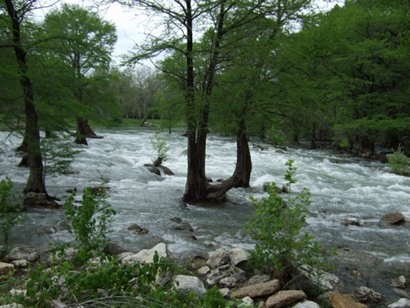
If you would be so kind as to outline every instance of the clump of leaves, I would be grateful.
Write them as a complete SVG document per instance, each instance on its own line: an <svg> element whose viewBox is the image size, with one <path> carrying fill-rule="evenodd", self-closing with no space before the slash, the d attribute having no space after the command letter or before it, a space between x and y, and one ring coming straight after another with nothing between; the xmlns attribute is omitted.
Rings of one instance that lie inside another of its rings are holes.
<svg viewBox="0 0 410 308"><path fill-rule="evenodd" d="M22 216L17 213L22 208L14 203L12 192L13 184L11 180L7 178L0 180L0 235L4 243L4 251L1 253L4 253L8 251L10 245L9 240L9 235L11 228L21 221Z"/></svg>
<svg viewBox="0 0 410 308"><path fill-rule="evenodd" d="M399 146L397 150L395 150L392 154L388 155L387 154L387 159L390 166L394 174L403 175L410 176L410 158L406 156L400 146Z"/></svg>
<svg viewBox="0 0 410 308"><path fill-rule="evenodd" d="M278 193L278 189L274 183L268 183L266 189L269 195L260 199L251 198L252 204L254 211L250 219L245 226L246 230L257 242L254 251L251 252L251 264L255 267L268 273L274 272L275 275L286 280L290 278L288 276L294 269L303 267L312 270L319 270L324 263L323 255L320 250L320 246L309 233L303 230L311 202L309 189L305 188L299 193L295 194L290 193L284 197ZM286 181L285 187L291 192L291 187L296 181L295 174L297 170L292 159L286 163L288 169L284 177Z"/></svg>
<svg viewBox="0 0 410 308"><path fill-rule="evenodd" d="M157 158L154 163L155 166L160 166L162 162L163 162L167 160L167 152L168 152L170 148L166 141L166 140L161 137L159 132L156 132L154 136L151 138L151 142L152 146L156 152L157 154Z"/></svg>
<svg viewBox="0 0 410 308"><path fill-rule="evenodd" d="M101 253L108 243L108 234L109 228L112 222L115 211L112 207L106 200L104 195L97 197L95 195L90 188L84 188L82 196L82 203L78 207L74 202L75 193L68 198L64 204L65 213L70 224L69 231L74 237L79 247L79 257L85 260L94 254L97 254Z"/></svg>

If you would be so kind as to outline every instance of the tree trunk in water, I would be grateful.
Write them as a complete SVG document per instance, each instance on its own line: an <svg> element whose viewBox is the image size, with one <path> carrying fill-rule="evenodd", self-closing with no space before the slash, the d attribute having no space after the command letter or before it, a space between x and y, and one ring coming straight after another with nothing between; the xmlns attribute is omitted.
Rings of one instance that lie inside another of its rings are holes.
<svg viewBox="0 0 410 308"><path fill-rule="evenodd" d="M40 136L38 124L38 115L35 108L34 101L33 87L30 79L28 76L28 68L26 60L26 50L22 47L20 27L23 18L19 14L11 0L6 0L5 2L8 14L12 22L13 47L16 59L18 64L20 76L20 85L23 92L26 120L25 138L22 144L26 144L27 153L28 153L27 159L28 165L30 169L29 176L24 192L25 193L45 194L47 196L44 180L42 156L40 145Z"/></svg>
<svg viewBox="0 0 410 308"><path fill-rule="evenodd" d="M250 180L252 168L252 162L251 157L247 135L241 130L238 130L237 141L237 159L235 171L233 176L235 179L234 187L250 187Z"/></svg>
<svg viewBox="0 0 410 308"><path fill-rule="evenodd" d="M103 138L99 136L95 134L95 133L91 128L88 122L88 120L81 117L77 117L77 127L76 138L75 143L87 145L87 141L86 138Z"/></svg>

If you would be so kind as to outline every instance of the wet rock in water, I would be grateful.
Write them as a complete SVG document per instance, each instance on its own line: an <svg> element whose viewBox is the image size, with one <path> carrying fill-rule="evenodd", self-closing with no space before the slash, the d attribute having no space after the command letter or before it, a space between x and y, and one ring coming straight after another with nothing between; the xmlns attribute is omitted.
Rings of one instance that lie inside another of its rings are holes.
<svg viewBox="0 0 410 308"><path fill-rule="evenodd" d="M126 229L140 235L149 233L149 230L146 228L142 227L137 224L133 224L131 225Z"/></svg>
<svg viewBox="0 0 410 308"><path fill-rule="evenodd" d="M341 223L342 225L347 226L361 226L360 220L356 218L346 218L348 219L344 219Z"/></svg>
<svg viewBox="0 0 410 308"><path fill-rule="evenodd" d="M174 175L174 172L171 171L170 168L167 167L162 165L148 164L144 164L144 165L150 172L160 176L163 174L170 176Z"/></svg>
<svg viewBox="0 0 410 308"><path fill-rule="evenodd" d="M176 223L181 223L182 221L182 219L178 217L174 217L170 219L172 221Z"/></svg>
<svg viewBox="0 0 410 308"><path fill-rule="evenodd" d="M303 291L299 290L283 290L285 291L280 291L277 293L269 297L265 305L266 308L281 307L287 307L300 301L305 299L306 295Z"/></svg>
<svg viewBox="0 0 410 308"><path fill-rule="evenodd" d="M181 292L186 293L192 292L196 293L199 297L202 297L206 292L206 290L203 283L202 282L198 277L194 276L180 275L176 275L174 278L174 289Z"/></svg>
<svg viewBox="0 0 410 308"><path fill-rule="evenodd" d="M38 259L39 255L36 249L31 248L19 247L15 247L6 255L5 260L11 261L20 260L26 260L30 262L32 262Z"/></svg>
<svg viewBox="0 0 410 308"><path fill-rule="evenodd" d="M402 213L398 212L393 212L391 213L386 214L380 219L379 224L379 225L383 226L394 225L399 225L404 223L405 221L405 217Z"/></svg>
<svg viewBox="0 0 410 308"><path fill-rule="evenodd" d="M127 250L115 243L108 243L106 247L104 248L104 252L111 255L115 256L119 255Z"/></svg>
<svg viewBox="0 0 410 308"><path fill-rule="evenodd" d="M333 292L330 296L331 304L333 308L366 308L367 306L361 303L355 301L351 296L342 294L337 292Z"/></svg>
<svg viewBox="0 0 410 308"><path fill-rule="evenodd" d="M179 223L172 227L173 230L188 231L193 232L193 229L190 223L186 222L182 222L180 223Z"/></svg>
<svg viewBox="0 0 410 308"><path fill-rule="evenodd" d="M406 282L406 280L404 276L402 275L394 279L392 279L391 284L393 287L398 288L405 288Z"/></svg>
<svg viewBox="0 0 410 308"><path fill-rule="evenodd" d="M0 276L5 275L12 271L14 269L14 265L10 263L0 262Z"/></svg>
<svg viewBox="0 0 410 308"><path fill-rule="evenodd" d="M361 286L361 287L355 289L355 296L360 302L365 303L370 303L375 304L382 303L384 300L383 296L380 293L376 292L372 289L365 286Z"/></svg>

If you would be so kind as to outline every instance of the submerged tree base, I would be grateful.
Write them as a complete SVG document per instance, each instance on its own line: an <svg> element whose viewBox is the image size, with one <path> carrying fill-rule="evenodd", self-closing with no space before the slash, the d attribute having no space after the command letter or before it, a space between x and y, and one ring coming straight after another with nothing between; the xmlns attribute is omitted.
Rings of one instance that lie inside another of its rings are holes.
<svg viewBox="0 0 410 308"><path fill-rule="evenodd" d="M51 197L46 193L27 192L24 197L23 202L23 203L25 207L39 207L46 208L59 209L62 207L55 199Z"/></svg>

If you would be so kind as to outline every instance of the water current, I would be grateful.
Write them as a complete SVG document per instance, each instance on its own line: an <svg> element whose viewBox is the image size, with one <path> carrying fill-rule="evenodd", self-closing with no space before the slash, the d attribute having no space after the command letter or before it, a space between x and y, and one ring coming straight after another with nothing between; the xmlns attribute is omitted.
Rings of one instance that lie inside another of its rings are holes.
<svg viewBox="0 0 410 308"><path fill-rule="evenodd" d="M156 131L147 129L113 130L97 131L104 139L90 139L88 146L72 145L78 151L71 165L72 173L64 175L48 174L46 180L47 192L62 199L69 195L66 191L75 188L80 192L84 187L97 186L104 181L109 188L108 199L116 211L111 238L120 245L132 251L151 247L159 242L167 242L170 254L181 258L198 254L206 255L211 250L221 246L251 248L255 243L242 231L251 211L249 196L263 197L263 183L274 180L280 187L284 182L285 164L287 160L293 159L297 168L297 182L293 188L296 192L307 186L312 193L312 204L307 227L318 240L326 246L335 248L339 253L336 270L344 282L347 291L352 291L354 287L366 284L390 299L401 297L390 287L390 280L400 275L410 278L410 230L408 226L380 227L378 223L383 214L398 211L410 219L410 178L392 174L388 165L323 150L309 150L297 148L280 149L255 140L250 143L253 166L250 187L229 190L227 201L215 204L183 205L181 201L186 182L186 139L181 132L160 135L170 147L165 165L175 172L173 176L159 176L149 172L144 164L153 162L157 156L151 142ZM63 213L55 210L41 209L30 209L25 214L25 218L13 231L9 240L14 244L43 247L50 243L71 241ZM228 178L235 168L236 144L230 137L210 135L207 145L207 176L214 180ZM0 131L0 179L9 176L20 190L24 187L28 174L27 169L16 167L21 158L14 150L22 140L19 136ZM176 217L192 225L194 238L190 232L174 230L175 223L171 219ZM126 229L132 224L137 224L149 230L148 234L138 235ZM353 219L359 222L360 226L346 226L342 224L345 219ZM72 140L57 144L57 149L64 149ZM53 235L43 231L51 226L57 231ZM360 278L352 274L357 268L360 272ZM45 146L51 149L51 145L46 141Z"/></svg>

